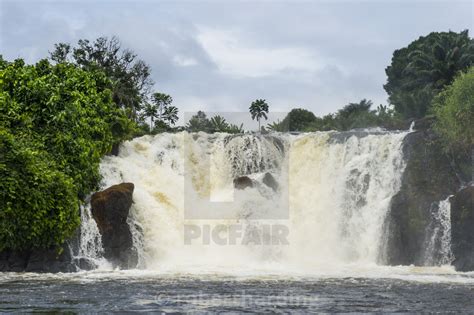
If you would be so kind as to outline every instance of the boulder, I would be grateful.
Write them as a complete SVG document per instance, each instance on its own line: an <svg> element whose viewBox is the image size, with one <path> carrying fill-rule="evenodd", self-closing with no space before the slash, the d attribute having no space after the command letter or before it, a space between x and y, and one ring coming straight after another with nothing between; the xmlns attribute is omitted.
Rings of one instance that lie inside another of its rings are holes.
<svg viewBox="0 0 474 315"><path fill-rule="evenodd" d="M237 189L242 190L248 187L253 187L254 185L252 179L247 176L241 176L239 177L238 177L233 180L234 188Z"/></svg>
<svg viewBox="0 0 474 315"><path fill-rule="evenodd" d="M454 257L453 264L458 271L474 271L474 190L474 186L468 186L457 192L454 196L450 198L451 208L451 233L452 235L451 246Z"/></svg>
<svg viewBox="0 0 474 315"><path fill-rule="evenodd" d="M109 260L112 264L121 268L132 268L136 266L138 260L136 251L133 246L132 234L129 226L127 222L129 211L133 201L132 196L133 196L134 184L130 183L123 183L121 184L112 186L100 192L93 194L91 198L91 209L92 215L96 222L102 238L102 244L104 248L104 257Z"/></svg>
<svg viewBox="0 0 474 315"><path fill-rule="evenodd" d="M274 191L278 191L279 187L279 185L277 181L271 173L267 172L264 176L262 180L263 183L267 186L273 189Z"/></svg>
<svg viewBox="0 0 474 315"><path fill-rule="evenodd" d="M26 266L24 270L27 272L46 272L50 273L65 272L72 272L77 271L76 265L72 262L72 258L68 249L65 249L60 253L53 249L47 250L31 250L28 261Z"/></svg>

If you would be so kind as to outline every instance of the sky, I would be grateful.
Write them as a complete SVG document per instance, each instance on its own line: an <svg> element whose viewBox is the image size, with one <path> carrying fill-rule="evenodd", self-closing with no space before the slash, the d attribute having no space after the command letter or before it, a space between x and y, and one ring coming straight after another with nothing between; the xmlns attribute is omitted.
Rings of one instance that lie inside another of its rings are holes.
<svg viewBox="0 0 474 315"><path fill-rule="evenodd" d="M156 90L171 95L182 116L198 110L222 113L232 121L232 117L247 112L251 102L258 98L266 99L276 116L297 107L311 110L317 115L323 115L337 110L350 102L356 102L364 98L372 100L375 105L387 103L387 96L382 86L386 82L385 69L389 64L394 50L407 46L412 41L433 31L460 31L468 28L472 34L474 19L474 1L379 0L313 1L216 1L153 1L149 0L133 1L82 1L0 0L0 53L8 60L24 58L29 64L47 56L56 42L76 43L80 38L94 39L100 36L117 36L125 47L131 49L151 67Z"/></svg>

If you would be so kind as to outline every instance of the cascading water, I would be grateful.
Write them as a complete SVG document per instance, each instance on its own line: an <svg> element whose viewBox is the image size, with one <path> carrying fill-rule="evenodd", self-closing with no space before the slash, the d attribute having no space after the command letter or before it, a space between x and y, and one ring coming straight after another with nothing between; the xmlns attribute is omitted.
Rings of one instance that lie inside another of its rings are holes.
<svg viewBox="0 0 474 315"><path fill-rule="evenodd" d="M90 205L81 208L81 223L79 241L77 253L75 256L76 259L86 258L92 263L96 266L109 266L108 262L103 258L103 250L102 245L101 236L96 223L91 214Z"/></svg>
<svg viewBox="0 0 474 315"><path fill-rule="evenodd" d="M205 268L209 270L236 268L285 268L310 269L352 264L375 264L379 261L384 236L383 223L390 206L391 197L399 190L401 176L405 167L401 146L406 132L375 131L344 132L323 132L295 135L282 134L260 135L197 134L183 133L141 137L125 143L117 157L106 157L101 165L104 187L126 181L135 183L134 201L129 221L133 226L134 240L140 256L140 267L150 269L171 269L181 271ZM233 179L246 174L254 183L242 191L234 189ZM272 177L276 187L265 183L265 177Z"/></svg>
<svg viewBox="0 0 474 315"><path fill-rule="evenodd" d="M453 256L451 248L451 205L449 199L452 196L448 196L445 200L441 200L431 208L432 219L428 227L428 231L425 251L424 256L424 261L425 265L447 265L451 263L453 259Z"/></svg>

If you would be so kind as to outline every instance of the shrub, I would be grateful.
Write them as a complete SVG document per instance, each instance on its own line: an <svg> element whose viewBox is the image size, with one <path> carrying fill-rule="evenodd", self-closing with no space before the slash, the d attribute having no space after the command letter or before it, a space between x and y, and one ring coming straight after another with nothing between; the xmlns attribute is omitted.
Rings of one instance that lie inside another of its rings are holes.
<svg viewBox="0 0 474 315"><path fill-rule="evenodd" d="M434 100L433 112L437 119L434 125L434 130L441 136L445 150L454 150L458 149L463 151L468 154L474 144L474 67L471 67L466 73L462 73L455 79L453 83L443 90Z"/></svg>

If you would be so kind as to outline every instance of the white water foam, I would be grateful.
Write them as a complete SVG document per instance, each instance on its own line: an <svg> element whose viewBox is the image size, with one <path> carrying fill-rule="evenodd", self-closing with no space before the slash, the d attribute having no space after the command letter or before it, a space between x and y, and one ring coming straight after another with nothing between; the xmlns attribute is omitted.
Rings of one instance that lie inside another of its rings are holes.
<svg viewBox="0 0 474 315"><path fill-rule="evenodd" d="M425 256L425 265L450 265L454 258L451 248L451 205L449 199L452 196L448 196L445 200L442 200L437 203L432 210L432 219L428 228L429 233L424 256Z"/></svg>
<svg viewBox="0 0 474 315"><path fill-rule="evenodd" d="M135 222L134 240L139 252L141 268L182 272L197 270L208 272L246 268L255 270L276 269L306 271L330 269L349 265L372 266L379 262L384 234L382 227L393 195L398 191L404 167L401 145L406 133L376 132L349 133L321 132L293 136L281 134L264 135L191 134L186 132L143 137L124 143L118 157L106 157L101 166L105 187L122 182L135 183L134 202L131 211L131 222ZM204 226L219 233L229 244L232 235L229 226L238 226L243 232L259 230L259 240L272 239L271 230L264 230L268 226L282 226L288 229L287 244L258 244L237 239L234 245L219 245L211 240L208 245L203 238L193 240L191 245L185 244L184 229L186 225L198 226L204 234ZM232 179L245 174L254 180L254 186L241 190L233 190ZM280 186L276 192L262 183L264 172L270 172Z"/></svg>

